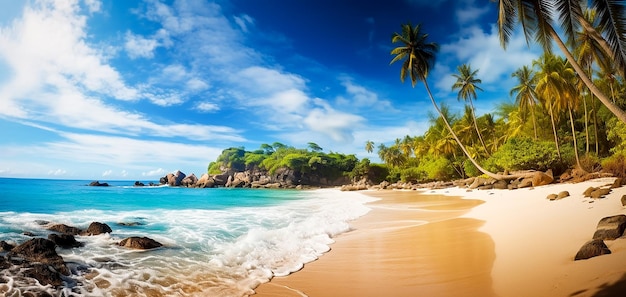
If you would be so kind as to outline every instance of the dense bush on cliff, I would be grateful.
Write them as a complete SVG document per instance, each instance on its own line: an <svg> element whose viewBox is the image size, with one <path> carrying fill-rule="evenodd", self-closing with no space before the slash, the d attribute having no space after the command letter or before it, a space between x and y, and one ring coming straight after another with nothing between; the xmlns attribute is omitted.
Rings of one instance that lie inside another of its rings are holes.
<svg viewBox="0 0 626 297"><path fill-rule="evenodd" d="M285 169L293 170L297 175L303 177L303 180L324 180L331 181L347 177L358 179L367 175L369 171L369 162L367 167L361 167L359 173L352 173L359 162L359 160L353 155L348 155L332 152L328 153L324 153L320 147L314 143L309 144L310 149L300 149L292 147L279 143L275 143L271 145L263 144L259 150L251 151L247 151L243 148L229 148L224 150L217 160L209 165L208 174L219 174L223 172L230 171L238 172L245 171L265 171L271 174L277 173L277 171Z"/></svg>

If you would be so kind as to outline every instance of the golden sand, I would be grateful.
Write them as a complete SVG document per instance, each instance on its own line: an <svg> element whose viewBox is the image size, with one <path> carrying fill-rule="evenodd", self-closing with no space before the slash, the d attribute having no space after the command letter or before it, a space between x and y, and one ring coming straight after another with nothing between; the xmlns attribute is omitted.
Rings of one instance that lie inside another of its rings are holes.
<svg viewBox="0 0 626 297"><path fill-rule="evenodd" d="M487 234L477 231L483 222L473 219L458 217L482 201L439 196L423 196L416 192L394 191L367 192L367 194L383 199L370 204L372 211L352 224L355 230L339 236L331 251L314 262L307 264L303 270L289 276L275 278L269 283L261 285L256 291L259 296L492 296L490 272L495 257L493 242Z"/></svg>

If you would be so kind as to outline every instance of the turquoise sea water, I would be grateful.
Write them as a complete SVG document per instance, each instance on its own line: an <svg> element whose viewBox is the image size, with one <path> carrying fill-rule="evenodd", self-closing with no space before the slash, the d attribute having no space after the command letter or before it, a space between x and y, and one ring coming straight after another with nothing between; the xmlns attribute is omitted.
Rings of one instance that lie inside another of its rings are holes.
<svg viewBox="0 0 626 297"><path fill-rule="evenodd" d="M134 187L131 181L107 181L111 187L88 187L89 181L17 179L0 178L0 239L18 244L29 239L23 232L30 232L45 238L49 232L37 222L46 221L85 228L94 221L108 224L113 230L112 234L76 238L86 246L76 249L56 249L74 271L65 281L66 285L61 291L23 283L9 275L1 275L7 282L0 286L0 293L10 295L25 288L44 289L56 295L68 296L244 296L253 293L253 288L277 275L286 275L301 268L303 264L314 260L329 249L333 236L349 230L348 222L366 213L369 209L363 205L372 199L356 193L344 193L334 190L297 191L293 190L214 189L195 189L164 187ZM148 251L129 250L115 244L128 236L147 236L164 244L164 248ZM139 223L134 226L125 226L119 223Z"/></svg>

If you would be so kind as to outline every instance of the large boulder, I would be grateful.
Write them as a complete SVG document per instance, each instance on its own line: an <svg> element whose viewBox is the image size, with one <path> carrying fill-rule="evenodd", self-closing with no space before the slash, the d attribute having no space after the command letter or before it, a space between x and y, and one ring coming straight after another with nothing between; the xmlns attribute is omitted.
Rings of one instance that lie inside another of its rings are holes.
<svg viewBox="0 0 626 297"><path fill-rule="evenodd" d="M540 172L535 172L532 177L532 186L535 187L551 184L554 180L551 169L550 171L549 169L546 173Z"/></svg>
<svg viewBox="0 0 626 297"><path fill-rule="evenodd" d="M103 234L108 233L112 233L112 229L107 224L98 222L92 222L87 229L83 233L82 231L82 235L86 236L90 236Z"/></svg>
<svg viewBox="0 0 626 297"><path fill-rule="evenodd" d="M55 287L59 287L63 285L63 280L60 274L50 269L48 265L43 264L39 263L34 263L31 265L27 265L27 268L23 272L25 276L36 279L40 284L45 285L50 285ZM43 291L33 295L25 294L22 296L53 296Z"/></svg>
<svg viewBox="0 0 626 297"><path fill-rule="evenodd" d="M162 244L150 238L146 237L130 237L124 239L120 241L119 246L136 249L144 249L142 250L157 248L162 246Z"/></svg>
<svg viewBox="0 0 626 297"><path fill-rule="evenodd" d="M84 245L80 242L76 241L75 237L73 235L65 234L49 234L47 239L55 243L59 247L68 249L73 248L81 247Z"/></svg>
<svg viewBox="0 0 626 297"><path fill-rule="evenodd" d="M593 236L593 239L609 240L613 240L618 238L622 236L626 227L626 215L615 215L617 216L606 217L600 220L597 226L597 229Z"/></svg>
<svg viewBox="0 0 626 297"><path fill-rule="evenodd" d="M184 187L194 187L198 181L198 179L193 173L189 175L182 179L181 184Z"/></svg>
<svg viewBox="0 0 626 297"><path fill-rule="evenodd" d="M211 188L214 186L215 182L213 178L206 173L201 176L201 178L197 181L196 186L196 187L203 188Z"/></svg>
<svg viewBox="0 0 626 297"><path fill-rule="evenodd" d="M594 199L598 199L603 198L611 192L611 189L607 188L600 188L591 192L590 197Z"/></svg>
<svg viewBox="0 0 626 297"><path fill-rule="evenodd" d="M177 173L171 174L171 173L167 175L168 183L168 185L173 186L180 186L182 181L186 176L183 172L179 171L175 172Z"/></svg>
<svg viewBox="0 0 626 297"><path fill-rule="evenodd" d="M69 275L69 270L65 264L63 258L56 253L56 244L52 241L42 238L34 238L23 243L12 249L8 254L9 257L18 256L30 262L37 262L48 265L56 270L56 271L65 275Z"/></svg>
<svg viewBox="0 0 626 297"><path fill-rule="evenodd" d="M47 228L48 230L58 232L64 234L74 235L78 235L82 233L82 230L79 228L70 226L63 224L55 224Z"/></svg>
<svg viewBox="0 0 626 297"><path fill-rule="evenodd" d="M611 252L606 245L603 240L599 239L593 239L593 240L586 242L580 249L575 256L575 260L582 260L606 254L611 254Z"/></svg>

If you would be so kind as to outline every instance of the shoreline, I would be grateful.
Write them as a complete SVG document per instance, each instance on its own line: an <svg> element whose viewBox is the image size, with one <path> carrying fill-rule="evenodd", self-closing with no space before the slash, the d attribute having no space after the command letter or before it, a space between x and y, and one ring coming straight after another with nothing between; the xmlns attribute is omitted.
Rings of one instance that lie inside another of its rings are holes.
<svg viewBox="0 0 626 297"><path fill-rule="evenodd" d="M626 288L626 239L622 237L612 241L605 241L612 254L574 262L574 256L580 247L593 236L598 221L604 217L626 213L619 199L626 193L626 187L617 188L604 199L583 198L583 191L590 186L600 186L611 183L615 178L603 178L575 184L554 184L534 188L511 190L473 190L454 188L424 191L367 191L361 193L382 199L366 205L372 209L368 214L350 223L354 230L337 237L331 251L313 262L306 264L302 270L285 277L276 277L255 289L257 296L378 296L382 294L392 296L499 296L503 297L532 296L621 296ZM572 196L556 201L548 201L546 195L568 190Z"/></svg>

